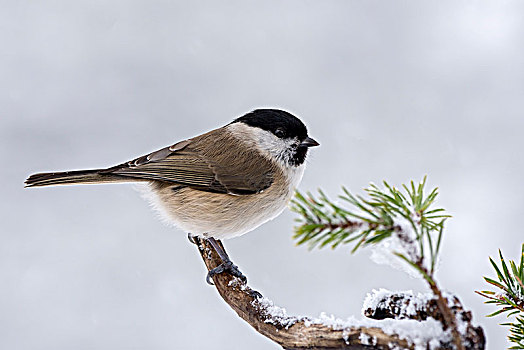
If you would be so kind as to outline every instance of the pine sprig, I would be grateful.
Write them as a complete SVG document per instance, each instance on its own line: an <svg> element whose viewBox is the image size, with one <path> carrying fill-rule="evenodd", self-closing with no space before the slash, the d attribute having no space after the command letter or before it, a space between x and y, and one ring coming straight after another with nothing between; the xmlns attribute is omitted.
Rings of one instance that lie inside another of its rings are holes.
<svg viewBox="0 0 524 350"><path fill-rule="evenodd" d="M353 244L353 253L361 247L383 243L388 240L387 256L393 254L392 258L397 257L419 272L428 283L437 300L438 309L442 312L444 325L450 326L454 345L457 350L464 350L457 319L433 277L440 248L445 220L450 217L441 208L433 209L432 206L438 194L437 187L427 194L424 191L426 176L417 186L412 180L409 185L402 185L402 191L384 181L382 189L372 183L365 191L365 196L352 195L345 187L340 198L346 206L340 205L332 201L320 190L317 198L310 193L305 194L297 193L290 208L299 214L298 223L294 236L298 244L309 244L310 248L330 246L334 248L344 244Z"/></svg>
<svg viewBox="0 0 524 350"><path fill-rule="evenodd" d="M419 270L423 276L432 276L434 271L440 247L444 222L449 217L442 208L433 209L432 206L438 194L438 188L433 189L429 194L425 194L426 176L417 186L412 180L409 185L402 185L402 191L384 181L382 189L372 183L365 191L367 196L354 195L343 187L343 194L339 197L349 208L343 207L330 200L320 189L317 198L310 193L304 195L298 192L292 203L292 209L300 215L294 237L299 245L307 243L312 248L329 246L335 248L343 244L353 244L353 252L364 246L375 244L393 236L398 239L404 249L393 253Z"/></svg>
<svg viewBox="0 0 524 350"><path fill-rule="evenodd" d="M508 339L515 344L509 349L524 349L524 254L524 244L522 244L520 263L516 264L512 259L507 264L501 252L499 249L500 268L491 257L489 259L497 275L498 281L487 277L483 277L487 283L499 289L499 293L489 290L481 291L477 291L478 294L486 298L485 304L495 304L500 308L487 316L492 317L501 314L507 313L507 317L518 315L513 322L504 323L501 325L510 326L510 334Z"/></svg>

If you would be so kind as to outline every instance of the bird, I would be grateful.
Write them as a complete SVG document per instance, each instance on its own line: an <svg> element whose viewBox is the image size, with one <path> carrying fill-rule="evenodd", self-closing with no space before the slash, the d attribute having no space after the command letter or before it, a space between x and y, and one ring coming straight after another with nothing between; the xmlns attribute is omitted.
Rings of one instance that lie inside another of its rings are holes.
<svg viewBox="0 0 524 350"><path fill-rule="evenodd" d="M251 231L282 213L291 199L303 175L309 148L320 144L310 136L304 123L291 113L278 109L256 109L235 119L226 125L195 137L187 139L124 163L107 168L33 174L26 179L25 187L60 185L141 182L146 184L149 199L165 219L187 233L193 244L195 237L207 240L216 251L223 263L211 270L205 278L210 285L216 274L227 272L246 281L245 277L216 241L236 237Z"/></svg>

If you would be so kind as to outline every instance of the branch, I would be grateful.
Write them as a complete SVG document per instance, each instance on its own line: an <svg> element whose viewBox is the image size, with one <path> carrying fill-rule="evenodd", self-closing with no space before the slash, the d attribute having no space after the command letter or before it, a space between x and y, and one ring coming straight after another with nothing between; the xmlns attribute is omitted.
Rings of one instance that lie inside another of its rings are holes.
<svg viewBox="0 0 524 350"><path fill-rule="evenodd" d="M409 292L399 293L395 293L382 289L378 291L374 291L375 295L368 296L365 302L365 306L363 312L366 317L379 320L386 319L409 319L424 320L432 318L441 322L446 326L446 321L439 305L439 297L434 294L420 294L416 296ZM448 294L444 296L440 292L440 296L446 300L446 304L450 305L449 309L455 317L466 325L464 335L464 343L466 348L479 350L485 348L485 337L482 328L473 326L472 321L472 315L470 311L465 310L459 299L456 296Z"/></svg>
<svg viewBox="0 0 524 350"><path fill-rule="evenodd" d="M339 324L334 320L330 319L326 322L305 317L288 316L280 308L273 306L269 300L260 296L260 294L227 273L222 273L213 277L216 288L223 300L244 320L248 323L259 333L279 344L285 349L343 349L354 350L371 349L384 350L393 348L414 350L415 346L408 341L395 334L388 334L379 327L348 326ZM195 239L204 262L208 271L221 264L221 259L210 244L205 240ZM451 344L442 344L433 350L452 349ZM485 349L481 347L469 347L466 349ZM411 322L409 321L394 321L398 322Z"/></svg>

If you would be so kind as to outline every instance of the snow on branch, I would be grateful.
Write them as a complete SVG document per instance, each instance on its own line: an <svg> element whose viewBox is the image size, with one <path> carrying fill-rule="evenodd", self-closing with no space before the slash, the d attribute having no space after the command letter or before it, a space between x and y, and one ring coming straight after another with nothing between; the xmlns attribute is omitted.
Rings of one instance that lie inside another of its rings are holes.
<svg viewBox="0 0 524 350"><path fill-rule="evenodd" d="M366 297L362 310L363 315L370 318L379 320L386 319L394 319L398 320L409 319L424 320L433 319L438 321L447 329L446 322L443 315L438 306L438 299L431 293L419 293L415 294L411 291L393 292L383 289L375 290ZM481 328L472 324L472 313L464 309L458 297L449 293L444 294L457 321L460 333L463 337L463 342L466 349L483 349L485 345L485 338Z"/></svg>
<svg viewBox="0 0 524 350"><path fill-rule="evenodd" d="M373 349L384 350L388 349L433 350L453 349L451 332L445 328L439 320L439 314L432 309L430 304L436 302L428 296L415 296L406 292L399 300L398 295L384 293L368 297L366 305L373 309L378 310L384 305L410 299L417 306L391 307L388 316L381 320L369 315L370 319L358 319L353 317L343 320L323 314L318 317L298 316L288 315L285 309L277 306L271 301L252 289L242 281L225 273L213 276L216 288L223 299L235 312L258 332L287 349ZM222 261L210 244L205 240L196 239L199 251L208 270L217 267ZM482 329L472 327L468 319L464 319L463 328L471 331L472 338L465 339L466 350L484 350L484 341ZM419 310L425 310L424 316L408 310ZM451 312L463 313L461 307ZM457 299L454 304L460 305Z"/></svg>

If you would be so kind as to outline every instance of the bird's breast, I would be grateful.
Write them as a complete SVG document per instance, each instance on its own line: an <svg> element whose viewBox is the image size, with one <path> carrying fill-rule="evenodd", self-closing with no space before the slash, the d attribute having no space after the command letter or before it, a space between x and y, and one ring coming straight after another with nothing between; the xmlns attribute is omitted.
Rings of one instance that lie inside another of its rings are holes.
<svg viewBox="0 0 524 350"><path fill-rule="evenodd" d="M248 232L279 215L286 207L303 175L304 166L276 172L271 186L260 193L247 195L235 195L202 191L187 187L181 188L179 186L156 183L151 184L152 195L150 197L155 208L160 212L162 217L172 224L187 232L197 236L212 237L219 239L236 237Z"/></svg>

